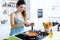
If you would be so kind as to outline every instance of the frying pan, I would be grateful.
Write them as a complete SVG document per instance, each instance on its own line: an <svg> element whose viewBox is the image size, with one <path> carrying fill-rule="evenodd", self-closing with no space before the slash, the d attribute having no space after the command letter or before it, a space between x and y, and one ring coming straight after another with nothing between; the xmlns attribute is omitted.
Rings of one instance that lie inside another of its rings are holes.
<svg viewBox="0 0 60 40"><path fill-rule="evenodd" d="M38 33L34 31L28 31L20 34L14 35L17 37L21 39L26 39L31 40L29 39L36 38L38 35Z"/></svg>
<svg viewBox="0 0 60 40"><path fill-rule="evenodd" d="M38 36L38 33L34 31L27 31L29 32L25 32L26 36L30 37L34 37Z"/></svg>

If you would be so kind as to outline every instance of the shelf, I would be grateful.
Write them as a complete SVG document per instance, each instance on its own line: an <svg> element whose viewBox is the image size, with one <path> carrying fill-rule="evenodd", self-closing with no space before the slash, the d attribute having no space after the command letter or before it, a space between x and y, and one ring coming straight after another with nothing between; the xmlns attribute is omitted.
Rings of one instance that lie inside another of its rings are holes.
<svg viewBox="0 0 60 40"><path fill-rule="evenodd" d="M8 8L17 8L15 7L11 7L7 6L3 6L1 7Z"/></svg>

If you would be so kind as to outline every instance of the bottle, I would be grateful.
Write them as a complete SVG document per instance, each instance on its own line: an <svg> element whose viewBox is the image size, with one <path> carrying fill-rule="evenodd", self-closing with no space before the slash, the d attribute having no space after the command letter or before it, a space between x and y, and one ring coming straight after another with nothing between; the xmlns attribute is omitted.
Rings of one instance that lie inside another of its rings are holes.
<svg viewBox="0 0 60 40"><path fill-rule="evenodd" d="M60 31L60 24L58 24L57 31Z"/></svg>
<svg viewBox="0 0 60 40"><path fill-rule="evenodd" d="M53 37L53 33L51 29L49 33L49 38L52 38Z"/></svg>

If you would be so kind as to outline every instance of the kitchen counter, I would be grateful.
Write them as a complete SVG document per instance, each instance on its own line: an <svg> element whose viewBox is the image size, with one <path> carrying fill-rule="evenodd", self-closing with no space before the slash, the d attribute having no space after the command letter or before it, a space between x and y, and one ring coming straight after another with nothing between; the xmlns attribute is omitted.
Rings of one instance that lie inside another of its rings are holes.
<svg viewBox="0 0 60 40"><path fill-rule="evenodd" d="M41 40L60 40L60 32L56 31L57 32L53 32L53 37L51 38L49 38L49 35Z"/></svg>
<svg viewBox="0 0 60 40"><path fill-rule="evenodd" d="M47 34L49 33L44 32L36 31L34 32L38 32L38 35L36 36L28 36L24 34L25 32L22 34L18 34L14 36L24 40L40 40L49 35Z"/></svg>

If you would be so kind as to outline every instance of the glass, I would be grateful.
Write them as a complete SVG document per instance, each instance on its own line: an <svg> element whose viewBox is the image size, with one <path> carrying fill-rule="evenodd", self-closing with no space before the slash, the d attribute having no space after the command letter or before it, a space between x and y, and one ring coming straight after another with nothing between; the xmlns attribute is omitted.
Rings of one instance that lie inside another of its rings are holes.
<svg viewBox="0 0 60 40"><path fill-rule="evenodd" d="M49 28L53 25L52 24L51 22L43 22L43 27L44 25L45 32L49 32Z"/></svg>

